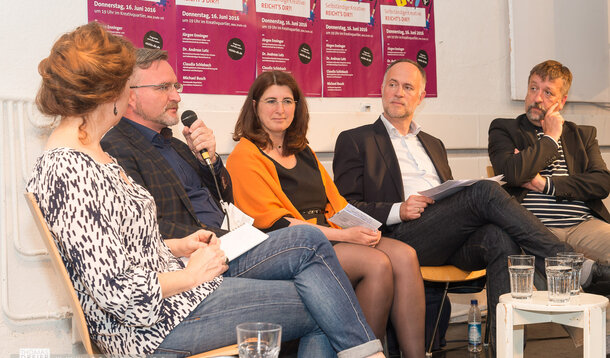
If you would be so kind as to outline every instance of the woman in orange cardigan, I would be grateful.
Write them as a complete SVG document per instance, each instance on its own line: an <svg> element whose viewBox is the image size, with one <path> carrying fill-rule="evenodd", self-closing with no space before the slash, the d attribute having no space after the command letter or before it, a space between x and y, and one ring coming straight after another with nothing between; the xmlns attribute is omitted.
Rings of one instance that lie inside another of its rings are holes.
<svg viewBox="0 0 610 358"><path fill-rule="evenodd" d="M308 224L317 226L333 244L338 258L352 284L368 322L378 338L384 337L389 314L396 331L400 348L406 357L424 357L424 330L425 300L423 284L415 251L409 246L399 241L381 236L380 232L360 227L341 229L326 220L348 204L339 193L332 180L309 146L306 138L309 116L306 102L295 80L290 74L279 71L273 71L260 74L251 87L236 124L233 139L239 142L227 160L227 166L232 178L235 203L243 211L254 219L254 226L264 230L273 230L288 226Z"/></svg>

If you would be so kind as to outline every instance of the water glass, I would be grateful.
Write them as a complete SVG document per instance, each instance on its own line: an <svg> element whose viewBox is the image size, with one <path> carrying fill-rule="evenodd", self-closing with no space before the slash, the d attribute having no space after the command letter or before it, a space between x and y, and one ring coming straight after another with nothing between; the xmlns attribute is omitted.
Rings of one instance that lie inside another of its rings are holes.
<svg viewBox="0 0 610 358"><path fill-rule="evenodd" d="M547 257L545 260L545 266L547 278L548 293L549 301L552 303L560 304L569 302L572 282L572 259L564 257Z"/></svg>
<svg viewBox="0 0 610 358"><path fill-rule="evenodd" d="M580 289L580 280L581 272L584 261L584 254L580 253L572 252L564 252L556 254L559 257L566 257L572 259L572 283L570 291L571 295L575 296L579 295Z"/></svg>
<svg viewBox="0 0 610 358"><path fill-rule="evenodd" d="M278 324L258 322L249 322L240 324L236 326L238 349L240 358L277 358L280 350L281 334L281 326Z"/></svg>
<svg viewBox="0 0 610 358"><path fill-rule="evenodd" d="M510 275L511 295L514 299L528 299L532 296L533 288L534 267L535 257L532 255L508 255L508 266Z"/></svg>

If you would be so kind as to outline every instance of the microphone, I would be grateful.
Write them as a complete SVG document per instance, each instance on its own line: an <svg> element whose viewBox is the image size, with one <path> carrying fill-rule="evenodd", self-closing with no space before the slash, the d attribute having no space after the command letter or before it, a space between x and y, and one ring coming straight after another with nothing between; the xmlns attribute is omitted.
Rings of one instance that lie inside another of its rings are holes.
<svg viewBox="0 0 610 358"><path fill-rule="evenodd" d="M182 113L181 117L181 121L182 123L185 127L189 127L198 119L197 115L194 111L190 110L187 110ZM203 148L200 152L200 154L207 165L211 167L212 169L212 163L210 158L209 153L206 148Z"/></svg>
<svg viewBox="0 0 610 358"><path fill-rule="evenodd" d="M225 215L227 222L227 227L231 232L231 227L230 218L225 207L225 203L222 196L211 160L208 152L206 148L205 148L200 151L201 155L208 167L213 177L220 204L220 208ZM193 110L187 110L182 113L181 118L181 123L186 127L190 127L198 119L197 115Z"/></svg>

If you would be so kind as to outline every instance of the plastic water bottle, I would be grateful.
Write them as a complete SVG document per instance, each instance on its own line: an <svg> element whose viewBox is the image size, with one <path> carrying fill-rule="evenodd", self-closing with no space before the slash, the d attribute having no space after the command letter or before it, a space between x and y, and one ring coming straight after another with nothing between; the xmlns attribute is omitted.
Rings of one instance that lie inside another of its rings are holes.
<svg viewBox="0 0 610 358"><path fill-rule="evenodd" d="M468 315L468 352L481 352L482 350L481 320L481 313L478 307L478 301L474 298L471 302L471 306Z"/></svg>

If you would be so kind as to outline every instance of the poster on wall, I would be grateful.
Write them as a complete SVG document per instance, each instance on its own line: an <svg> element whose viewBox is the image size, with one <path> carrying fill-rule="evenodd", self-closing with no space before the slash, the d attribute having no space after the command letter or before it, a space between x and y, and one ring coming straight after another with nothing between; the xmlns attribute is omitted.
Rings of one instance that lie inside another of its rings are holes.
<svg viewBox="0 0 610 358"><path fill-rule="evenodd" d="M184 84L184 93L215 94L247 94L249 87L255 78L256 64L256 42L255 13L253 9L253 0L177 0L176 20L177 58L178 80Z"/></svg>
<svg viewBox="0 0 610 358"><path fill-rule="evenodd" d="M324 97L376 97L380 96L381 81L383 77L384 66L382 56L381 39L381 26L379 22L379 16L377 0L320 0L320 17L322 21L322 40L321 44L323 53L322 59L324 80L323 93Z"/></svg>
<svg viewBox="0 0 610 358"><path fill-rule="evenodd" d="M383 54L385 63L384 67L396 59L407 58L414 60L425 69L427 78L426 91L426 97L437 97L436 56L434 22L433 0L380 0L382 3L380 8L384 50Z"/></svg>
<svg viewBox="0 0 610 358"><path fill-rule="evenodd" d="M98 0L88 0L88 20L103 23L111 33L128 38L138 48L152 48L168 50L170 58L170 63L175 64L175 6L173 0L114 0L110 1Z"/></svg>
<svg viewBox="0 0 610 358"><path fill-rule="evenodd" d="M280 70L290 72L294 76L305 96L310 97L320 97L322 93L321 62L319 7L317 7L317 0L256 0L257 26L258 31L257 72L272 70Z"/></svg>

